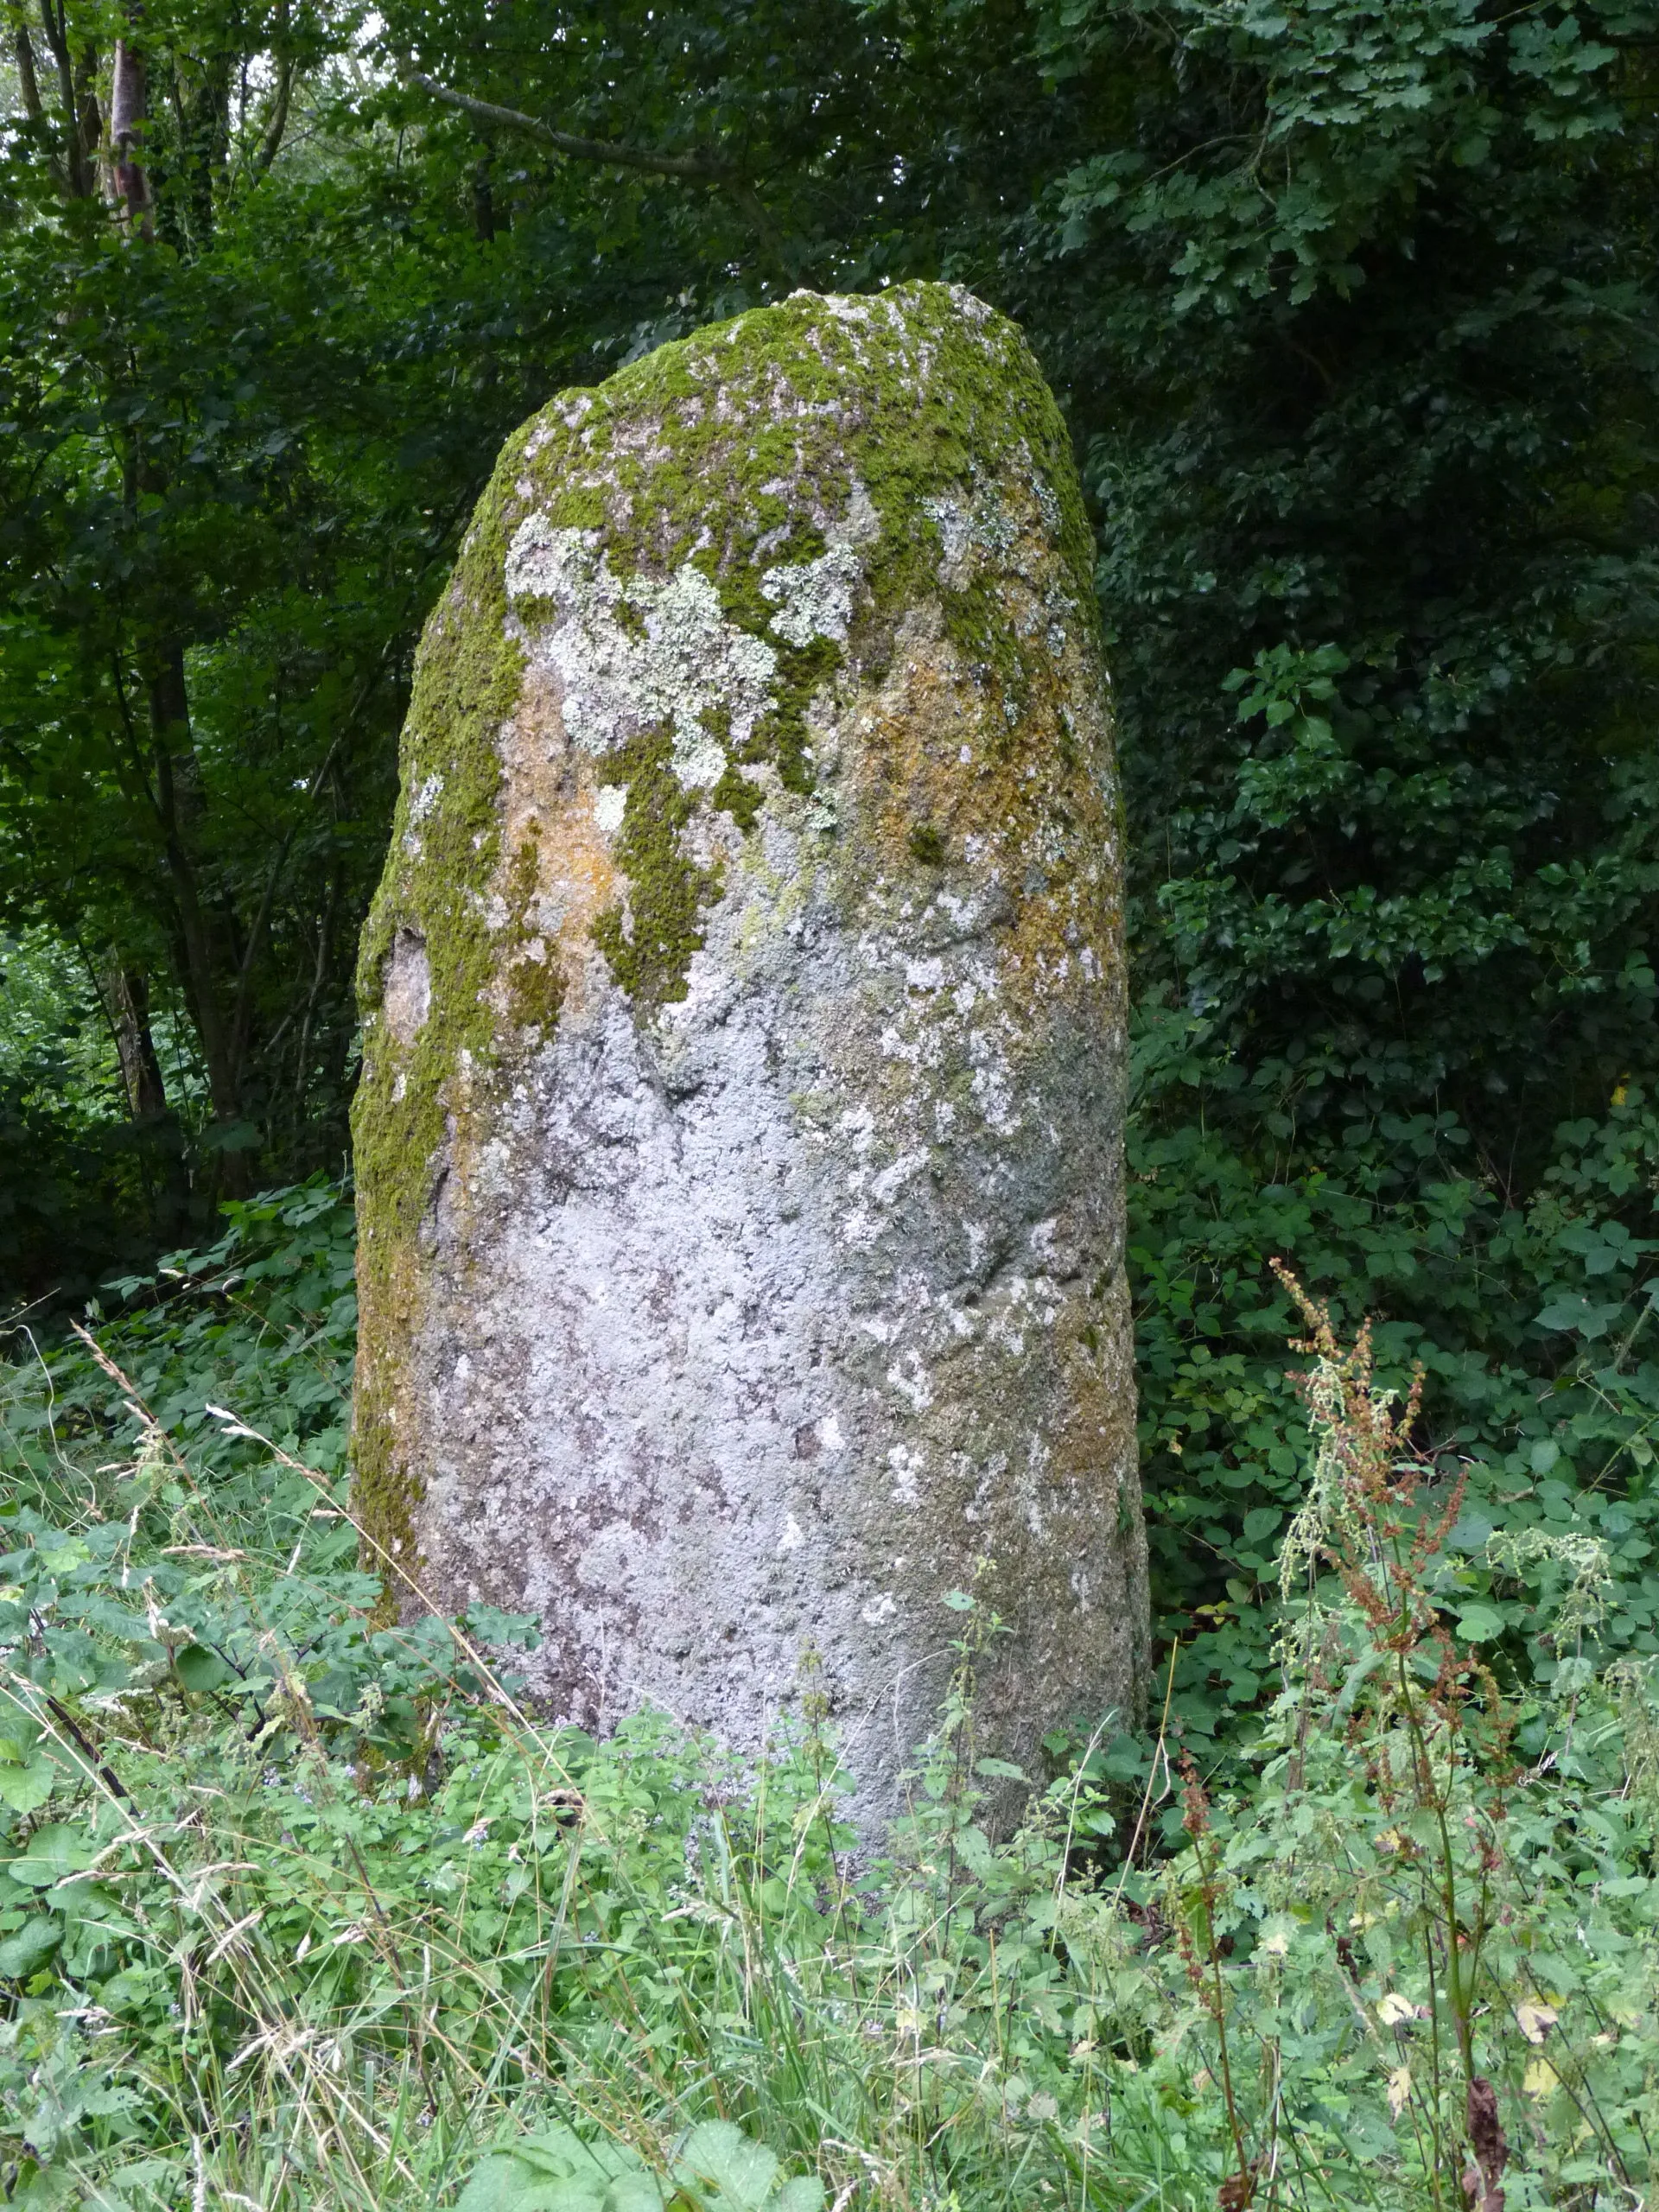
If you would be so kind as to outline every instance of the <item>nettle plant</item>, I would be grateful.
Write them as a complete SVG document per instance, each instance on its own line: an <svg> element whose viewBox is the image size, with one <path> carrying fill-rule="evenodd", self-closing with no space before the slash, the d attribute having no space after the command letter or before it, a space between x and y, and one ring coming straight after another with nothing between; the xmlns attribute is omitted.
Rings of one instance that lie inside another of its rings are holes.
<svg viewBox="0 0 1659 2212"><path fill-rule="evenodd" d="M1547 1688L1509 1694L1482 1645L1503 1623L1463 1599L1458 1556L1444 1548L1464 1497L1411 1442L1419 1384L1401 1398L1376 1387L1369 1326L1344 1346L1325 1309L1280 1270L1307 1328L1299 1381L1313 1438L1308 1489L1281 1548L1281 1689L1268 1714L1252 1787L1212 1802L1193 1762L1182 1758L1184 1852L1128 1889L1131 1926L1076 1901L1063 1925L1102 1977L1099 2036L1185 2109L1189 2159L1209 2158L1223 2212L1257 2204L1366 2202L1513 2212L1524 2206L1638 2202L1649 2177L1659 2037L1654 2034L1656 1739L1649 1669L1627 1657L1599 1672L1593 1636L1607 1564L1591 1541L1567 1539L1549 1636L1560 1661Z"/></svg>

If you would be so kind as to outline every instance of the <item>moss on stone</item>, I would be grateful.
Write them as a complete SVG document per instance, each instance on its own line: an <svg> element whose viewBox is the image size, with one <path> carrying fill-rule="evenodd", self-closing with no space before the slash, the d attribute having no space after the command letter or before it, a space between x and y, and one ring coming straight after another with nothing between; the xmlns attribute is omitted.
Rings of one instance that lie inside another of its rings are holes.
<svg viewBox="0 0 1659 2212"><path fill-rule="evenodd" d="M524 837L516 849L507 876L508 928L502 957L509 1021L516 1029L535 1031L534 1043L556 1028L565 993L565 979L556 946L550 945L533 918L541 866L538 835Z"/></svg>
<svg viewBox="0 0 1659 2212"><path fill-rule="evenodd" d="M487 1051L493 1023L485 1000L494 951L472 891L498 858L499 764L495 733L517 701L524 676L524 652L506 630L500 491L511 480L524 431L504 449L491 490L480 505L454 575L425 628L400 750L400 795L392 828L391 856L364 929L357 976L364 1021L364 1063L352 1119L359 1189L369 1193L359 1243L359 1284L366 1330L385 1340L413 1323L413 1246L430 1193L432 1169L445 1135L445 1088L463 1051ZM358 1509L377 1542L392 1550L406 1541L416 1493L394 1442L395 1374L370 1357L358 1393L353 1454ZM411 928L428 947L433 1002L443 1014L403 1047L389 1037L381 1009L387 968L398 929Z"/></svg>
<svg viewBox="0 0 1659 2212"><path fill-rule="evenodd" d="M693 795L683 789L671 769L671 737L662 729L630 741L599 765L601 783L626 787L623 823L613 849L630 885L626 906L616 905L595 919L591 931L616 980L644 1011L684 996L687 964L703 940L698 916L719 892L721 870L700 868L687 859L681 839L696 810Z"/></svg>

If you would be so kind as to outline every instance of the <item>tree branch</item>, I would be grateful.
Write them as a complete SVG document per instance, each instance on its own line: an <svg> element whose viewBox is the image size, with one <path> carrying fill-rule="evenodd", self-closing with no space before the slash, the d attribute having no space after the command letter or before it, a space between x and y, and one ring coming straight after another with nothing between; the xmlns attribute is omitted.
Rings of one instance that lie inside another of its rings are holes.
<svg viewBox="0 0 1659 2212"><path fill-rule="evenodd" d="M734 175L728 168L697 156L659 154L612 142L587 138L561 131L536 117L461 93L400 61L401 80L481 123L533 136L566 158L708 182L730 183Z"/></svg>
<svg viewBox="0 0 1659 2212"><path fill-rule="evenodd" d="M281 147L287 127L295 72L294 56L278 49L276 84L271 109L255 159L256 175L263 175L270 170ZM278 0L275 23L279 39L285 39L289 28L289 0Z"/></svg>
<svg viewBox="0 0 1659 2212"><path fill-rule="evenodd" d="M276 93L268 124L255 156L256 172L262 175L270 170L282 145L289 117L295 66L292 59L285 58L279 63Z"/></svg>

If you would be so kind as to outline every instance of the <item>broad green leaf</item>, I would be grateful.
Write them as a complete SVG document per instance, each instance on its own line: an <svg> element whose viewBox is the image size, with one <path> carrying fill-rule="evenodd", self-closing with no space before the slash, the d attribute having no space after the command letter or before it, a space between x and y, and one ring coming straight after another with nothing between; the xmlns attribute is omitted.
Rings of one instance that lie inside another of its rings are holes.
<svg viewBox="0 0 1659 2212"><path fill-rule="evenodd" d="M602 2139L590 2144L563 2123L551 2122L487 2157L467 2182L455 2212L661 2212L662 2190L630 2145Z"/></svg>
<svg viewBox="0 0 1659 2212"><path fill-rule="evenodd" d="M61 1776L61 1770L48 1758L37 1757L24 1763L0 1763L0 1801L19 1814L31 1814L47 1802Z"/></svg>
<svg viewBox="0 0 1659 2212"><path fill-rule="evenodd" d="M531 2192L546 2188L547 2177L511 2153L493 2153L483 2160L469 2179L457 2201L456 2212L528 2212Z"/></svg>
<svg viewBox="0 0 1659 2212"><path fill-rule="evenodd" d="M14 1879L36 1891L45 1889L89 1865L94 1854L91 1846L79 1830L62 1823L53 1823L33 1833L22 1852L7 1862L7 1871Z"/></svg>
<svg viewBox="0 0 1659 2212"><path fill-rule="evenodd" d="M233 1670L217 1653L200 1644L194 1644L179 1650L175 1658L175 1668L180 1680L188 1690L200 1693L215 1689L232 1678Z"/></svg>
<svg viewBox="0 0 1659 2212"><path fill-rule="evenodd" d="M1502 1615L1491 1607L1472 1603L1461 1608L1457 1619L1457 1632L1465 1641L1476 1643L1491 1641L1503 1634L1506 1624Z"/></svg>
<svg viewBox="0 0 1659 2212"><path fill-rule="evenodd" d="M689 2182L714 2185L720 2192L720 2212L756 2212L766 2203L779 2168L779 2159L771 2150L749 2139L735 2124L727 2121L704 2121L691 2128L675 2165L677 2175Z"/></svg>
<svg viewBox="0 0 1659 2212"><path fill-rule="evenodd" d="M1546 1305L1535 1317L1538 1325L1551 1331L1573 1332L1593 1340L1606 1333L1608 1327L1624 1309L1620 1301L1594 1302L1580 1295L1560 1297Z"/></svg>
<svg viewBox="0 0 1659 2212"><path fill-rule="evenodd" d="M52 1957L60 1947L65 1933L64 1923L55 1915L34 1915L20 1929L0 1940L0 1979L23 1980Z"/></svg>
<svg viewBox="0 0 1659 2212"><path fill-rule="evenodd" d="M766 2212L820 2212L825 2195L823 2183L817 2177L802 2177L788 2182L770 2201Z"/></svg>

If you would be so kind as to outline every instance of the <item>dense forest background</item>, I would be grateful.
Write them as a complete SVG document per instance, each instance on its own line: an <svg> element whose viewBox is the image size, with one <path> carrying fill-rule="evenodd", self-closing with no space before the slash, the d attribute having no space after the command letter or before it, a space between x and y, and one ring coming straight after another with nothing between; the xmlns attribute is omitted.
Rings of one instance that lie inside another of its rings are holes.
<svg viewBox="0 0 1659 2212"><path fill-rule="evenodd" d="M1136 1052L1133 1230L1147 1471L1166 1618L1183 1624L1194 1725L1255 1698L1259 1643L1243 1618L1300 1481L1284 1433L1282 1254L1344 1313L1379 1313L1385 1362L1427 1365L1427 1446L1524 1513L1598 1522L1620 1561L1624 1636L1655 1647L1646 1494L1659 1371L1646 1357L1656 1169L1654 951L1659 904L1659 327L1655 276L1659 7L1439 0L699 0L669 6L268 0L8 0L0 158L0 1268L15 1301L49 1316L212 1235L219 1202L346 1167L355 938L382 859L414 643L502 436L538 404L698 325L802 286L858 291L917 275L963 281L1023 323L1070 416L1092 506L1131 819Z"/></svg>

